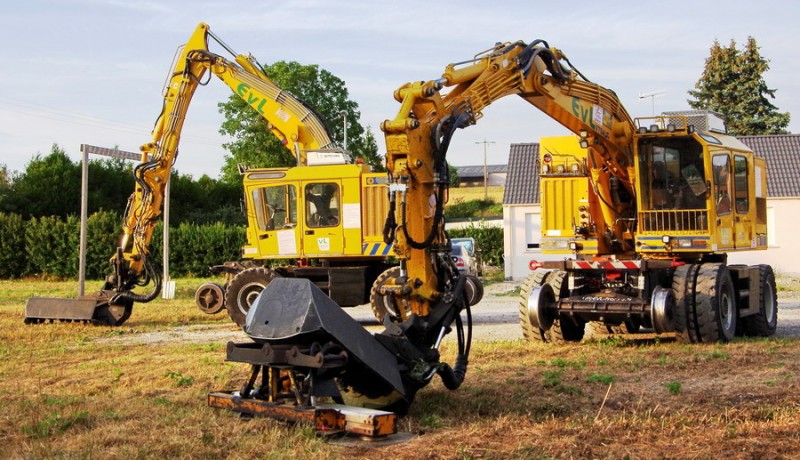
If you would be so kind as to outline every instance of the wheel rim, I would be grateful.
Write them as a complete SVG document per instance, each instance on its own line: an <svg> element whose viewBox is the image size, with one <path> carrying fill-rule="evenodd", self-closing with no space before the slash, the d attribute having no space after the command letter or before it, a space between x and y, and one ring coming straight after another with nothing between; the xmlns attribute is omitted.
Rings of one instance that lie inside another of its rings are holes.
<svg viewBox="0 0 800 460"><path fill-rule="evenodd" d="M246 316L253 303L260 293L264 290L265 286L263 284L255 282L251 282L242 287L238 293L237 304L238 309Z"/></svg>
<svg viewBox="0 0 800 460"><path fill-rule="evenodd" d="M221 286L214 284L206 284L198 288L196 296L196 304L204 313L217 313L224 308L224 294Z"/></svg>
<svg viewBox="0 0 800 460"><path fill-rule="evenodd" d="M764 294L764 316L766 320L769 325L775 324L775 317L776 313L775 302L775 297L772 285L765 283L766 288Z"/></svg>
<svg viewBox="0 0 800 460"><path fill-rule="evenodd" d="M720 305L720 319L724 330L729 331L732 329L735 316L734 305L729 290L726 285L726 289L722 290L719 301Z"/></svg>

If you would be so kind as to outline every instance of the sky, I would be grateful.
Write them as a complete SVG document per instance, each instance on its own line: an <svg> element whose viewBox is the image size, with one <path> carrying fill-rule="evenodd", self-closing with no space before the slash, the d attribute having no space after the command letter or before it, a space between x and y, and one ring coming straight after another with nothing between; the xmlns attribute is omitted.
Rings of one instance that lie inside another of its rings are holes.
<svg viewBox="0 0 800 460"><path fill-rule="evenodd" d="M293 60L305 64L317 64L345 81L352 101L358 102L362 124L373 130L381 155L386 151L379 123L394 118L400 107L393 97L394 90L406 82L439 78L447 63L464 61L500 42L544 40L565 53L575 67L589 79L615 91L632 117L646 117L663 111L688 110L688 93L699 79L714 39L726 46L733 39L741 47L751 35L771 65L765 76L768 87L778 89L773 104L792 115L789 132L800 133L800 61L798 55L800 3L783 1L675 1L665 2L599 1L547 2L535 1L481 1L283 0L279 1L165 0L29 0L4 3L0 19L3 69L0 73L0 165L21 172L35 155L47 155L55 143L78 162L81 143L133 151L151 139L150 132L163 104L161 91L177 47L186 41L200 21L209 24L213 32L238 53L251 53L262 63ZM510 143L536 142L540 137L570 134L567 130L519 98L509 96L490 105L476 125L455 133L447 158L455 166L507 163ZM219 128L223 119L216 106L232 93L228 87L216 79L196 92L186 120L176 167L183 175L218 177L226 154Z"/></svg>

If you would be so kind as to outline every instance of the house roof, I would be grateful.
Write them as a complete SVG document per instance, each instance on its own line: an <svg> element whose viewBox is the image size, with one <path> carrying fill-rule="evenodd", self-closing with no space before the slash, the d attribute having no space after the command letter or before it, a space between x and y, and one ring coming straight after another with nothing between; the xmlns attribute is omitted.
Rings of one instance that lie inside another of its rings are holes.
<svg viewBox="0 0 800 460"><path fill-rule="evenodd" d="M469 166L455 166L459 178L483 178L484 172L484 165L471 165ZM508 173L508 165L487 165L487 170L488 174L504 173Z"/></svg>
<svg viewBox="0 0 800 460"><path fill-rule="evenodd" d="M767 196L772 198L783 197L800 197L800 134L795 134L781 135L736 136L738 139L749 147L758 155L766 159L767 167Z"/></svg>
<svg viewBox="0 0 800 460"><path fill-rule="evenodd" d="M539 143L518 143L510 145L509 161L503 200L503 204L511 205L516 204L534 204L539 202L539 180L537 162L539 154Z"/></svg>
<svg viewBox="0 0 800 460"><path fill-rule="evenodd" d="M739 140L750 148L758 155L766 159L767 165L767 192L769 198L792 197L800 197L800 134L779 135L737 136ZM537 162L539 151L539 143L519 143L510 145L509 162L503 204L511 205L518 204L539 204L539 182Z"/></svg>

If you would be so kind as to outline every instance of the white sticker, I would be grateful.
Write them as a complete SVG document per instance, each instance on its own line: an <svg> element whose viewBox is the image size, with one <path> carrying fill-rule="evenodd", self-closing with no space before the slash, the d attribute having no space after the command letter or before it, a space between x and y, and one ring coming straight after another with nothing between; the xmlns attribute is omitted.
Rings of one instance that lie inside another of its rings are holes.
<svg viewBox="0 0 800 460"><path fill-rule="evenodd" d="M344 228L361 228L361 208L360 204L356 203L345 203L343 207L343 222Z"/></svg>
<svg viewBox="0 0 800 460"><path fill-rule="evenodd" d="M288 122L291 116L288 112L284 111L282 108L278 108L278 109L275 114L282 120L285 122Z"/></svg>
<svg viewBox="0 0 800 460"><path fill-rule="evenodd" d="M278 246L278 250L279 254L284 255L292 255L297 253L297 248L296 243L295 234L294 230L290 229L286 230L277 231Z"/></svg>
<svg viewBox="0 0 800 460"><path fill-rule="evenodd" d="M605 112L603 108L597 105L593 105L593 122L595 126L605 126L604 119Z"/></svg>
<svg viewBox="0 0 800 460"><path fill-rule="evenodd" d="M317 238L317 244L320 251L329 252L330 250L330 239L326 237L321 237Z"/></svg>

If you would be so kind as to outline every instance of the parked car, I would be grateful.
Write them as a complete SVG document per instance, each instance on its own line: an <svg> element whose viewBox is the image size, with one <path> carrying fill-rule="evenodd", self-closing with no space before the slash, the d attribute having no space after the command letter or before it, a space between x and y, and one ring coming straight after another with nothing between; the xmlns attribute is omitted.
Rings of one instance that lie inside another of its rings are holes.
<svg viewBox="0 0 800 460"><path fill-rule="evenodd" d="M466 275L476 275L477 277L478 271L477 260L469 254L469 253L463 245L455 244L452 247L451 256L460 273Z"/></svg>
<svg viewBox="0 0 800 460"><path fill-rule="evenodd" d="M478 276L482 276L482 269L483 267L481 255L481 251L474 238L468 237L470 238L452 238L451 242L454 247L457 245L463 247L470 258L474 260L475 269L471 274Z"/></svg>

